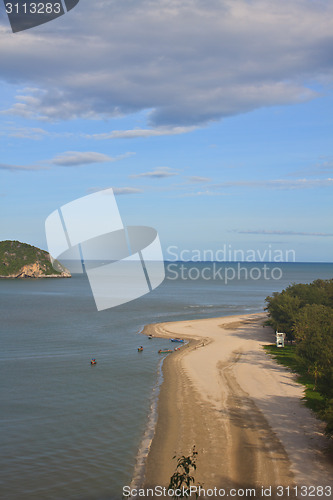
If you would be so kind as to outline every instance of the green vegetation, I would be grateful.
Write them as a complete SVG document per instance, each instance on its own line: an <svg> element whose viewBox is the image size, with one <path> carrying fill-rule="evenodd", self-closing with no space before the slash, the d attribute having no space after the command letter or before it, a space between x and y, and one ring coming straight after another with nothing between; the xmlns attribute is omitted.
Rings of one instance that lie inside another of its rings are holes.
<svg viewBox="0 0 333 500"><path fill-rule="evenodd" d="M317 280L310 284L293 284L280 293L276 293L266 298L269 319L267 323L277 331L285 332L290 343L295 345L287 346L283 349L270 346L266 347L279 363L289 367L299 374L299 381L306 386L305 400L307 405L319 415L327 424L326 431L328 435L333 435L333 279L328 280Z"/></svg>
<svg viewBox="0 0 333 500"><path fill-rule="evenodd" d="M170 479L170 482L168 487L168 491L173 491L174 494L172 498L182 498L187 497L190 487L194 485L195 480L192 474L196 469L196 461L198 453L195 449L194 445L192 452L192 454L186 457L184 455L177 459L177 463L176 470ZM196 497L198 497L198 493L196 491ZM175 459L176 455L172 458ZM199 483L197 486L200 487Z"/></svg>
<svg viewBox="0 0 333 500"><path fill-rule="evenodd" d="M58 270L54 269L51 263L49 255L46 251L37 248L28 244L22 243L18 241L0 241L0 276L3 277L17 276L22 273L22 269L26 266L31 266L36 264L40 271L44 275L60 275L65 269L58 263Z"/></svg>

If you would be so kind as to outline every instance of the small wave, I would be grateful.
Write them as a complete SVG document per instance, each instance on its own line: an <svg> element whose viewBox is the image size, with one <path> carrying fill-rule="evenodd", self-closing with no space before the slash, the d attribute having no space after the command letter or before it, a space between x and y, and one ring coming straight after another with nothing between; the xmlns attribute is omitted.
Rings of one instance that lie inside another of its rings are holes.
<svg viewBox="0 0 333 500"><path fill-rule="evenodd" d="M134 470L133 477L130 485L131 489L140 487L143 481L145 469L146 461L155 432L158 414L157 410L158 408L158 398L161 385L163 381L163 374L162 369L164 358L162 358L158 366L158 375L156 385L154 386L151 398L151 402L150 411L147 424L136 459L136 464Z"/></svg>
<svg viewBox="0 0 333 500"><path fill-rule="evenodd" d="M203 304L201 305L190 305L185 307L185 309L188 308L199 308L203 309L208 308L219 307L221 306L215 305L210 304L208 305Z"/></svg>

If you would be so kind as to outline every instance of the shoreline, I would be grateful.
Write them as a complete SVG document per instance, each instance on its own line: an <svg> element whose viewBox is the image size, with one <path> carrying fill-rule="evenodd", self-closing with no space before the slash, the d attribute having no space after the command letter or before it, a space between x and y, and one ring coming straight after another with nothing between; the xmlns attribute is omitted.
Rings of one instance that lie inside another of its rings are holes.
<svg viewBox="0 0 333 500"><path fill-rule="evenodd" d="M157 423L146 461L145 476L142 487L167 486L176 466L173 456L190 455L194 444L198 453L195 480L207 488L257 488L281 485L285 488L297 486L333 486L333 468L323 454L328 441L322 435L323 426L301 402L304 387L295 382L295 376L268 356L261 345L274 343L274 332L268 327L262 328L267 313L252 314L146 325L142 334L165 338L179 337L189 340L188 344L164 359L163 368L163 379L158 400Z"/></svg>
<svg viewBox="0 0 333 500"><path fill-rule="evenodd" d="M7 279L12 280L21 280L34 279L34 280L50 278L51 279L70 278L73 276L69 275L51 275L31 276L16 276L12 275L10 276L0 276L0 279L3 280Z"/></svg>
<svg viewBox="0 0 333 500"><path fill-rule="evenodd" d="M144 479L146 462L147 458L155 432L157 422L158 410L159 396L163 380L163 364L166 358L161 358L158 365L157 376L157 380L152 392L150 403L150 410L146 426L136 457L136 462L130 485L131 489L140 487Z"/></svg>

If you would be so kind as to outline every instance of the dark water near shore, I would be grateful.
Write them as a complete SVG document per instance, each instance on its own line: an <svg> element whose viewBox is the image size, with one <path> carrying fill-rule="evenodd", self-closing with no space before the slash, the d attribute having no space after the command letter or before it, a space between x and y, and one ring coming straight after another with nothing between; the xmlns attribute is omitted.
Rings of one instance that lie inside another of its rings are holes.
<svg viewBox="0 0 333 500"><path fill-rule="evenodd" d="M254 272L249 276L252 267L262 268L263 264L241 264L248 269L248 276L243 270L238 277L237 264L216 264L234 269L235 277L227 282L213 268L214 264L186 263L182 278L175 279L175 272L180 273L180 264L168 270L169 278L158 288L146 296L119 307L97 313L87 280L78 274L71 279L57 280L0 280L0 390L1 402L0 425L1 452L0 461L0 497L9 500L51 499L100 500L121 498L122 486L130 483L135 468L136 458L149 416L153 391L158 377L159 347L169 347L168 342L158 339L148 340L139 333L145 323L262 312L265 305L264 300L267 295L281 290L293 282L309 282L318 278L333 278L333 264L268 264L271 269L277 266L282 270L282 279L272 279L279 276ZM90 358L97 358L97 366L90 366ZM145 346L143 353L136 352L139 345Z"/></svg>

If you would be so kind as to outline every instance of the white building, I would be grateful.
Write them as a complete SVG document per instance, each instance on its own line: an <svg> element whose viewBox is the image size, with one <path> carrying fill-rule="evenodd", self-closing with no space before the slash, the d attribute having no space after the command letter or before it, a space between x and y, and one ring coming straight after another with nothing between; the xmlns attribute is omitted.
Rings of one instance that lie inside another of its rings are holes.
<svg viewBox="0 0 333 500"><path fill-rule="evenodd" d="M286 334L281 332L277 332L276 330L276 346L279 347L284 347L284 343Z"/></svg>

